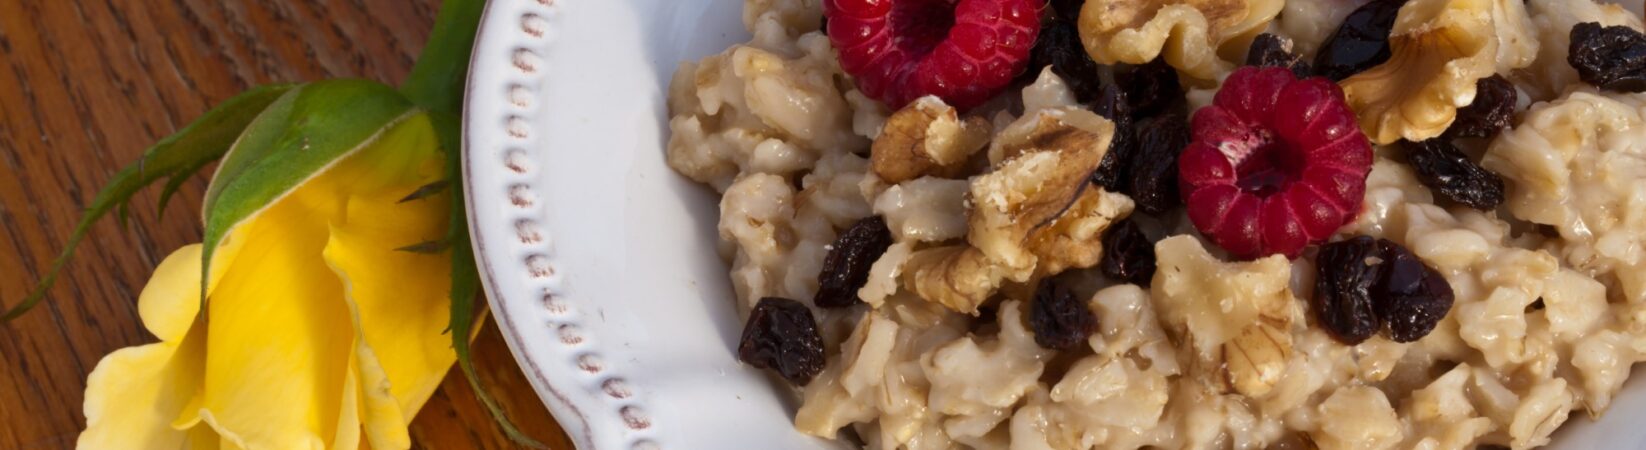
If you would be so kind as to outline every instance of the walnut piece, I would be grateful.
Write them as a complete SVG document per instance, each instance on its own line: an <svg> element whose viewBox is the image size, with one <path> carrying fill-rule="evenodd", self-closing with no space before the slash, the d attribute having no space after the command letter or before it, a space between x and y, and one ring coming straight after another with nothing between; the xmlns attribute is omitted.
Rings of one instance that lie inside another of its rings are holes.
<svg viewBox="0 0 1646 450"><path fill-rule="evenodd" d="M1152 292L1162 321L1170 332L1192 345L1204 363L1217 363L1220 353L1226 353L1224 345L1243 335L1254 334L1245 341L1261 337L1248 328L1267 326L1288 333L1298 311L1290 288L1291 264L1284 256L1277 255L1249 262L1225 262L1210 254L1197 239L1189 235L1179 235L1161 241L1155 245L1159 267L1152 284ZM1290 353L1290 342L1285 342L1283 353Z"/></svg>
<svg viewBox="0 0 1646 450"><path fill-rule="evenodd" d="M904 265L904 288L917 294L928 301L936 302L959 312L975 314L978 307L994 293L1009 275L1004 267L994 264L978 249L965 244L920 250L909 256Z"/></svg>
<svg viewBox="0 0 1646 450"><path fill-rule="evenodd" d="M1522 2L1517 0L1413 0L1401 8L1390 35L1391 57L1387 62L1344 80L1341 84L1349 104L1356 112L1362 128L1374 143L1387 144L1402 139L1421 141L1438 136L1448 128L1456 117L1456 109L1471 104L1476 93L1476 83L1479 79L1529 65L1537 53L1538 41L1531 34L1531 24Z"/></svg>
<svg viewBox="0 0 1646 450"><path fill-rule="evenodd" d="M956 110L933 95L919 99L888 117L883 129L872 145L871 170L887 183L894 184L928 175L949 178L962 176L969 157L987 145L991 127L988 121L980 117L960 118Z"/></svg>
<svg viewBox="0 0 1646 450"><path fill-rule="evenodd" d="M1289 330L1278 329L1273 326L1260 322L1242 329L1240 334L1223 344L1226 374L1229 382L1238 393L1255 398L1266 395L1280 380L1286 371L1292 352L1292 336Z"/></svg>
<svg viewBox="0 0 1646 450"><path fill-rule="evenodd" d="M1216 79L1219 74L1232 69L1232 61L1243 55L1252 38L1267 26L1283 8L1285 0L1087 0L1082 9L1077 23L1086 52L1096 61L1105 64L1125 63L1142 64L1163 56L1166 62L1188 76L1204 80Z"/></svg>
<svg viewBox="0 0 1646 450"><path fill-rule="evenodd" d="M1067 269L1095 266L1101 254L1101 233L1114 221L1130 213L1134 205L1129 198L1090 187L1089 175L1101 162L1113 133L1113 124L1091 112L1073 107L1041 109L1022 117L1002 131L990 156L1001 159L992 172L974 178L970 183L967 244L923 250L912 254L905 266L905 286L924 298L970 314L1007 280L1025 282L1035 276L1053 275Z"/></svg>

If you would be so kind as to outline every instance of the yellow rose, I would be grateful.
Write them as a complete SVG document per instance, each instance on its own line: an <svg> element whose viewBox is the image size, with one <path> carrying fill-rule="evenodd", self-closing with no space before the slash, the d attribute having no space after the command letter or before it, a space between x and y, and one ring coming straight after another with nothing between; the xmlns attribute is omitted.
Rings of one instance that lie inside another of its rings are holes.
<svg viewBox="0 0 1646 450"><path fill-rule="evenodd" d="M344 157L226 233L214 254L204 318L200 315L203 247L195 244L176 251L160 265L138 301L142 321L161 342L119 350L107 356L90 375L85 404L88 427L78 440L81 449L148 449L171 448L295 449L360 448L363 442L377 449L409 448L408 423L434 391L456 358L447 334L451 261L449 255L405 250L446 237L450 197L444 193L401 201L444 178L444 162L427 114L410 112L354 153Z"/></svg>

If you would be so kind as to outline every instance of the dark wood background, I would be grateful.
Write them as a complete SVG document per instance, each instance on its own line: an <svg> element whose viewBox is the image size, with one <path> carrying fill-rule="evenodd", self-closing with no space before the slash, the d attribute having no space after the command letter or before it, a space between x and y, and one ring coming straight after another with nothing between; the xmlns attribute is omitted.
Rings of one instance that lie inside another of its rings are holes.
<svg viewBox="0 0 1646 450"><path fill-rule="evenodd" d="M183 126L216 103L258 83L358 76L396 84L405 77L428 34L439 0L0 0L0 304L10 305L21 299L60 249L86 203L112 174L157 140ZM85 422L80 409L86 376L105 353L154 340L140 325L134 300L155 265L170 251L201 239L198 207L207 179L198 175L185 186L166 212L155 210L158 188L146 191L134 200L129 230L107 220L97 226L45 305L9 325L0 325L0 449L70 449ZM411 427L417 449L500 449L513 447L495 428L460 374L454 371ZM527 432L561 450L573 447L535 397L494 328L489 326L476 345L477 361L487 386Z"/></svg>

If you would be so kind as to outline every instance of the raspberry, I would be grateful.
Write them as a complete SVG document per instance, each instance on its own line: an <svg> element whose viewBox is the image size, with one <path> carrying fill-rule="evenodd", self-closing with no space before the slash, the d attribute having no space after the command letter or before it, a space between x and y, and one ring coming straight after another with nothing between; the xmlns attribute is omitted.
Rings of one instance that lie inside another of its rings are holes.
<svg viewBox="0 0 1646 450"><path fill-rule="evenodd" d="M897 109L922 96L935 95L959 109L968 109L983 103L1005 88L1025 67L1040 28L1040 12L1045 0L824 0L824 11L828 21L827 35L836 49L842 69L853 76L864 94Z"/></svg>
<svg viewBox="0 0 1646 450"><path fill-rule="evenodd" d="M1201 232L1236 258L1248 259L1280 253L1295 258L1308 244L1321 242L1358 215L1372 159L1371 144L1361 131L1338 86L1322 77L1297 80L1288 69L1241 67L1227 78L1211 105L1198 110L1193 119L1193 140L1179 158L1181 191L1191 220Z"/></svg>

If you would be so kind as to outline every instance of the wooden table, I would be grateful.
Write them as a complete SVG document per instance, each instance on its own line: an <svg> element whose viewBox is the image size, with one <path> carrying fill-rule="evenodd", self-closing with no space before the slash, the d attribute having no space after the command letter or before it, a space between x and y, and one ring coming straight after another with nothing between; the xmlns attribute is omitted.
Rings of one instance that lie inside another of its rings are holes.
<svg viewBox="0 0 1646 450"><path fill-rule="evenodd" d="M427 36L438 0L0 0L0 305L19 301L60 249L86 203L121 166L135 159L147 145L178 129L216 103L258 83L358 76L395 83L404 78ZM84 422L80 407L87 374L103 355L120 348L154 341L140 325L134 301L154 266L173 249L200 240L199 205L207 179L198 175L187 184L167 211L156 211L157 187L134 199L129 230L107 221L98 225L46 304L12 324L0 326L0 449L71 449ZM459 372L454 371L411 427L415 447L446 450L514 448L495 428ZM485 383L523 429L557 449L573 448L520 374L496 330L490 326L477 343L477 361Z"/></svg>

